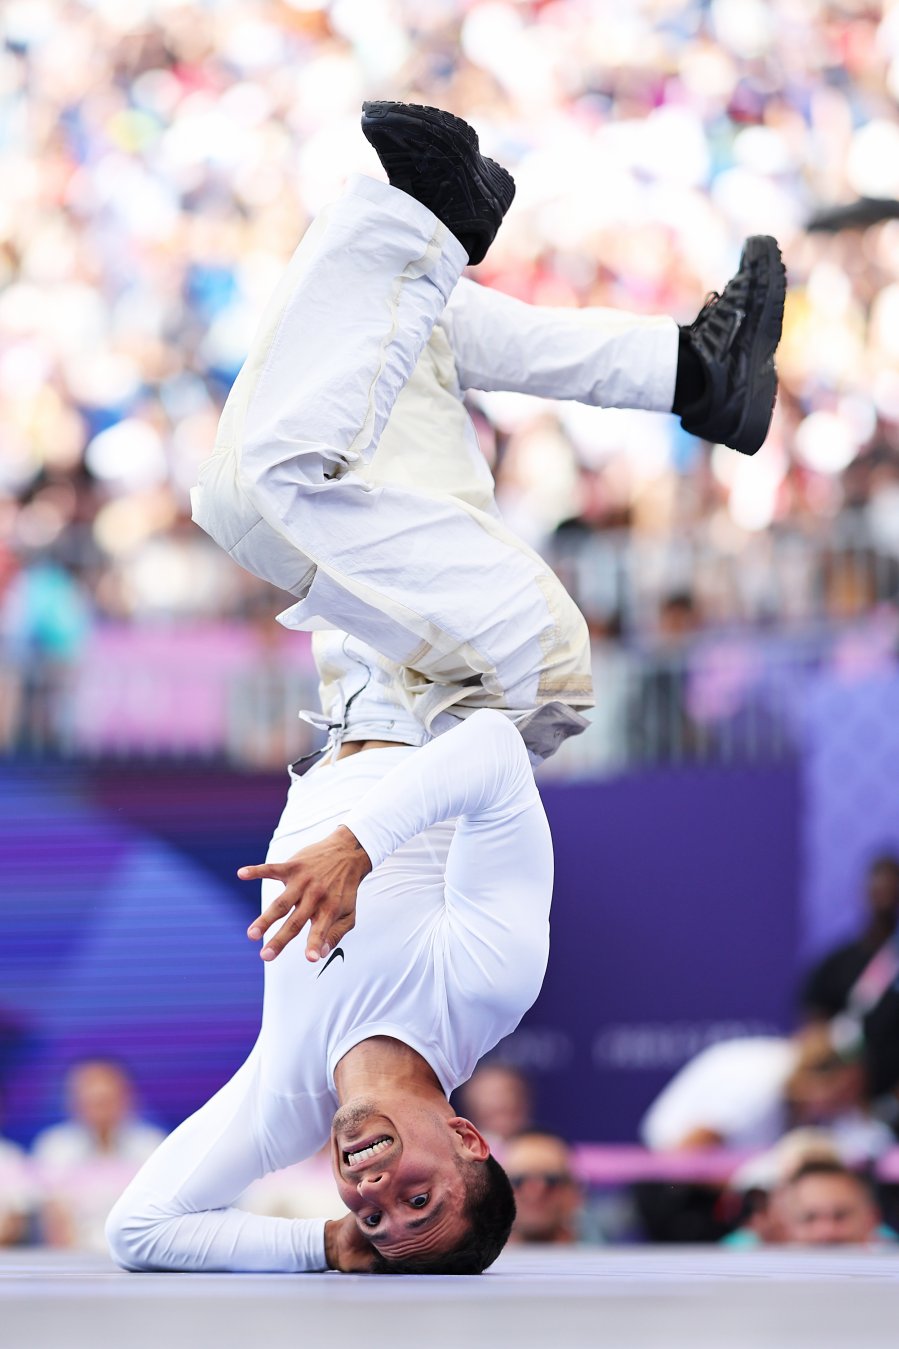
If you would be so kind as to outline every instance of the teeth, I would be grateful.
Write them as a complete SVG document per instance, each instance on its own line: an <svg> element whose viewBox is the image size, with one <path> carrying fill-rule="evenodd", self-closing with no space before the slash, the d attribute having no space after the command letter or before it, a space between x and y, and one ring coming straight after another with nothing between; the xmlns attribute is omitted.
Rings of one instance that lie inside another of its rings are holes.
<svg viewBox="0 0 899 1349"><path fill-rule="evenodd" d="M373 1156L383 1151L391 1146L393 1140L389 1136L385 1136L377 1141L373 1144L355 1152L348 1152L346 1155L348 1164L352 1166Z"/></svg>

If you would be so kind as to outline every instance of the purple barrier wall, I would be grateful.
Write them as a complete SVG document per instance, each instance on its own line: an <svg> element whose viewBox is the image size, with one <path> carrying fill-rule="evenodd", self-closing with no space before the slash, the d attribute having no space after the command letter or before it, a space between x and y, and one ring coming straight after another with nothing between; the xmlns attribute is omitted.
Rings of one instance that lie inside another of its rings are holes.
<svg viewBox="0 0 899 1349"><path fill-rule="evenodd" d="M237 864L260 859L283 802L286 778L244 776L211 768L149 769L0 769L0 1078L6 1099L6 1132L25 1141L61 1112L60 1085L65 1064L84 1054L114 1053L133 1065L148 1115L171 1126L210 1095L241 1062L257 1033L261 987L259 959L243 933L257 897L233 879ZM503 1050L535 1074L541 1118L549 1125L579 1139L630 1139L644 1106L673 1069L710 1038L788 1024L795 973L798 793L792 769L660 772L601 784L550 785L543 790L556 837L558 878L549 976L539 1002Z"/></svg>
<svg viewBox="0 0 899 1349"><path fill-rule="evenodd" d="M632 1138L642 1112L673 1071L707 1043L734 1035L778 1031L791 1026L796 977L799 801L797 773L787 766L773 768L669 770L598 783L543 788L556 844L556 882L550 965L541 998L501 1051L535 1073L540 1119L572 1138L603 1140Z"/></svg>

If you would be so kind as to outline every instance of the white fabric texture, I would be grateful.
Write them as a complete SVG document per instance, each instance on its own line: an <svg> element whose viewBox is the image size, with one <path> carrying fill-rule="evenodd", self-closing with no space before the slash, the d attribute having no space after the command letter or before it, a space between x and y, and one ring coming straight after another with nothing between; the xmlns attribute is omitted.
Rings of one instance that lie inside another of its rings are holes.
<svg viewBox="0 0 899 1349"><path fill-rule="evenodd" d="M360 888L356 926L339 945L343 953L325 965L306 962L302 933L266 968L262 1031L249 1059L227 1086L164 1141L113 1210L107 1229L113 1254L127 1268L300 1271L324 1268L323 1222L264 1217L229 1207L253 1179L315 1153L327 1139L337 1103L333 1075L337 1062L360 1041L382 1034L408 1043L429 1062L447 1093L469 1077L480 1057L515 1027L540 990L547 958L553 858L549 831L523 742L511 723L498 712L481 711L424 747L371 750L314 769L294 783L268 853L279 862L346 822L377 863ZM281 889L276 882L264 882L262 900L266 907Z"/></svg>
<svg viewBox="0 0 899 1349"><path fill-rule="evenodd" d="M679 338L677 324L670 317L644 316L603 308L536 307L463 277L449 299L444 316L462 389L520 392L552 399L571 399L595 406L672 412Z"/></svg>
<svg viewBox="0 0 899 1349"><path fill-rule="evenodd" d="M700 1128L712 1130L721 1136L725 1146L736 1148L768 1147L781 1135L785 1126L784 1090L796 1062L796 1048L792 1040L776 1037L749 1037L714 1044L698 1054L675 1075L652 1104L642 1122L640 1132L645 1145L655 1150L675 1149L688 1134Z"/></svg>
<svg viewBox="0 0 899 1349"><path fill-rule="evenodd" d="M216 446L192 494L194 519L243 566L300 598L280 619L289 628L339 631L315 639L325 716L351 738L380 738L418 744L480 706L495 706L515 716L535 757L547 757L562 739L586 725L576 711L593 703L587 626L549 567L502 524L493 499L492 482L462 400L457 365L461 358L466 382L484 387L528 388L548 395L598 401L607 379L610 403L670 409L676 367L677 327L671 320L531 308L458 279L466 258L457 240L418 201L383 184L357 176L341 199L308 230L268 311L225 407ZM498 357L492 382L488 373L491 350Z"/></svg>
<svg viewBox="0 0 899 1349"><path fill-rule="evenodd" d="M37 1162L46 1166L74 1166L99 1158L109 1158L139 1164L146 1160L165 1136L164 1130L134 1118L122 1124L107 1147L102 1149L95 1134L79 1122L72 1120L48 1127L37 1135L32 1146L32 1154Z"/></svg>
<svg viewBox="0 0 899 1349"><path fill-rule="evenodd" d="M796 1040L778 1037L745 1037L709 1046L683 1067L656 1098L641 1123L640 1132L644 1143L655 1151L676 1148L687 1135L698 1129L710 1129L721 1136L724 1146L736 1149L770 1148L782 1137L789 1120L784 1093L799 1056ZM888 1126L854 1108L826 1120L827 1134L845 1157L858 1161L880 1155L889 1146L893 1136Z"/></svg>

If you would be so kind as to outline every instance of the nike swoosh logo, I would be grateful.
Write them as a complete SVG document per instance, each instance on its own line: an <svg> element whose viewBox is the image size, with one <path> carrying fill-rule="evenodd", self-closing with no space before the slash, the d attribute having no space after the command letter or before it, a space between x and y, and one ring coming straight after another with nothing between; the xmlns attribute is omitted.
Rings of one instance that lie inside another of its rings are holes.
<svg viewBox="0 0 899 1349"><path fill-rule="evenodd" d="M338 946L331 954L325 964L320 971L317 977L320 978L334 960L339 956L342 961L345 960L344 951Z"/></svg>

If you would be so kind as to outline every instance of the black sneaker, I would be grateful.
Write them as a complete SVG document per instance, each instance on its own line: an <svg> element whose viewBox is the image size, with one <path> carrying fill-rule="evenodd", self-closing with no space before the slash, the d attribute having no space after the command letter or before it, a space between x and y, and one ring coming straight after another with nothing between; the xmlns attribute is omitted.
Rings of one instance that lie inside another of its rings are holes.
<svg viewBox="0 0 899 1349"><path fill-rule="evenodd" d="M712 294L693 323L682 330L704 369L705 389L701 396L680 411L683 429L702 439L726 445L747 455L755 454L765 440L772 417L777 389L774 355L781 336L787 278L778 245L771 236L752 236L745 242L738 271L721 294Z"/></svg>
<svg viewBox="0 0 899 1349"><path fill-rule="evenodd" d="M515 187L511 175L489 158L480 155L477 133L463 120L444 111L425 106L395 102L364 102L361 130L377 152L391 185L411 195L434 213L459 240L474 265L483 259L513 198Z"/></svg>

